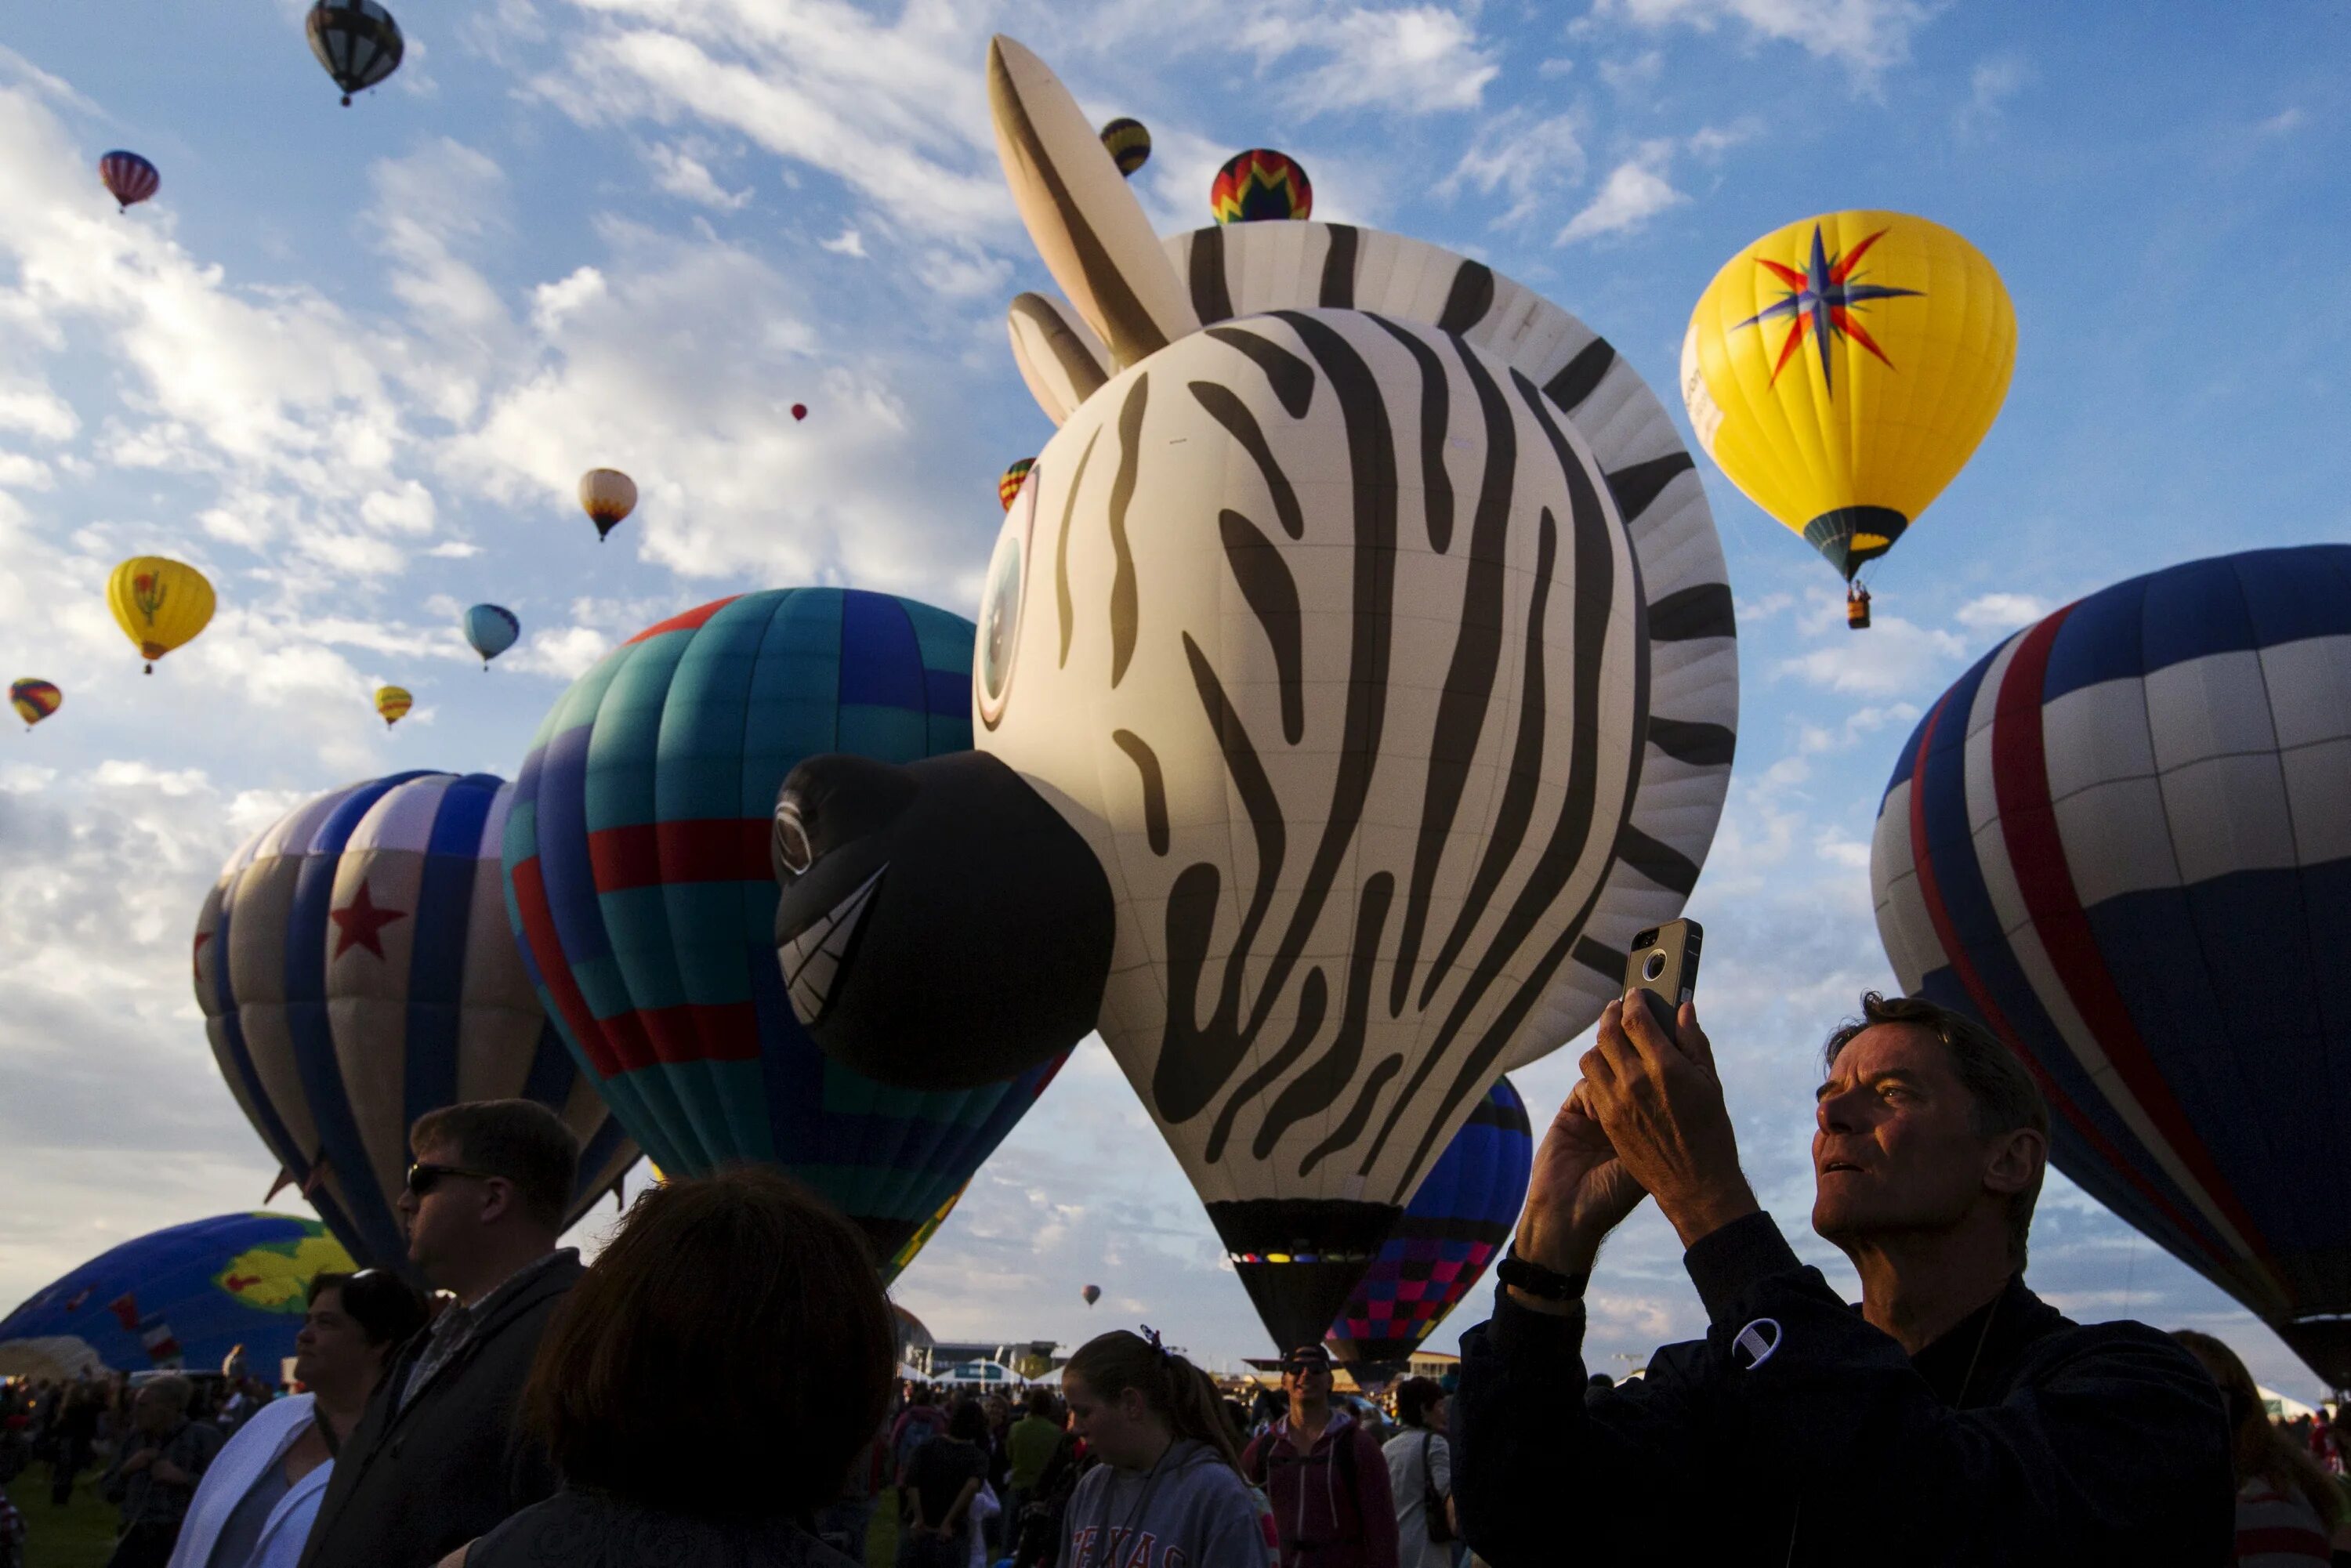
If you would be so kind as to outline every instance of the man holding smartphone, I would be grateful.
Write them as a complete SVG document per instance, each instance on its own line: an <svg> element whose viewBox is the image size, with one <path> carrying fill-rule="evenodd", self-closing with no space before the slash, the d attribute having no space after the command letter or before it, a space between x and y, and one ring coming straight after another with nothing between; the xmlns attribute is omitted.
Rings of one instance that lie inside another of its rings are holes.
<svg viewBox="0 0 2351 1568"><path fill-rule="evenodd" d="M2221 1401L2209 1376L2168 1337L2136 1322L2074 1325L2023 1286L2025 1238L2046 1158L2048 1110L2019 1060L1973 1021L1922 999L1864 997L1864 1015L1830 1037L1813 1128L1814 1229L1853 1259L1864 1289L1857 1311L1799 1260L1745 1180L1708 1039L1687 999L1675 1012L1639 990L1605 1009L1580 1082L1548 1129L1491 1321L1466 1333L1455 1419L1457 1504L1464 1538L1495 1568L1619 1563L2211 1564L2230 1560L2233 1488ZM1658 1349L1643 1377L1586 1394L1583 1287L1606 1235L1650 1196L1677 1231L1710 1323L1705 1339Z"/></svg>

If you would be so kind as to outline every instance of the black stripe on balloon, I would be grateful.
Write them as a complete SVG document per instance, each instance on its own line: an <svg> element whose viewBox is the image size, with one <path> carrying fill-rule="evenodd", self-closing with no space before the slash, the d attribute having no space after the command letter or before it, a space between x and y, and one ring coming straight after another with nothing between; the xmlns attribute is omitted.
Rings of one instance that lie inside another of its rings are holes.
<svg viewBox="0 0 2351 1568"><path fill-rule="evenodd" d="M1415 330L1373 312L1367 318L1395 338L1412 354L1421 376L1420 424L1421 471L1428 536L1432 549L1441 554L1449 549L1453 524L1454 495L1445 458L1445 443L1449 424L1449 385L1443 366L1433 350Z"/></svg>
<svg viewBox="0 0 2351 1568"><path fill-rule="evenodd" d="M1310 314L1282 310L1272 314L1293 330L1334 391L1346 436L1353 527L1351 597L1347 620L1351 639L1343 727L1323 830L1283 937L1268 960L1260 990L1249 1017L1248 1031L1254 1036L1297 965L1357 831L1381 748L1393 652L1396 534L1398 517L1397 453L1382 388L1362 356L1332 324ZM1241 967L1249 962L1248 947L1238 945L1230 963Z"/></svg>
<svg viewBox="0 0 2351 1568"><path fill-rule="evenodd" d="M1455 334L1466 333L1481 321L1495 301L1496 287L1493 272L1480 262L1464 261L1457 273L1437 324L1439 330Z"/></svg>
<svg viewBox="0 0 2351 1568"><path fill-rule="evenodd" d="M1400 1120L1495 981L1502 976L1593 847L1613 843L1617 822L1603 836L1595 833L1601 730L1596 719L1603 662L1620 585L1638 611L1638 579L1620 582L1614 550L1615 538L1594 486L1531 382L1514 371L1512 383L1549 442L1568 491L1572 592L1569 670L1573 685L1570 711L1575 716L1563 796L1551 831L1480 958L1470 968L1443 1025L1365 1156L1362 1168L1367 1174ZM1466 1065L1436 1106L1406 1172L1416 1179L1437 1132L1464 1096L1483 1092L1491 1071L1470 1087ZM1492 1067L1509 1038L1489 1029L1470 1054L1479 1071ZM1637 625L1631 642L1636 659L1636 724L1646 699L1646 646ZM1605 883L1605 865L1592 883L1594 901Z"/></svg>
<svg viewBox="0 0 2351 1568"><path fill-rule="evenodd" d="M1241 352L1254 361L1266 375L1282 408L1294 419L1303 417L1310 408L1316 381L1314 371L1303 360L1260 334L1231 327L1208 328L1207 336Z"/></svg>
<svg viewBox="0 0 2351 1568"><path fill-rule="evenodd" d="M1035 173L1055 212L1100 319L1113 359L1121 366L1133 365L1167 344L1165 333L1133 289L1118 264L1096 235L1039 135L999 51L989 51L989 99L996 123Z"/></svg>
<svg viewBox="0 0 2351 1568"><path fill-rule="evenodd" d="M1355 304L1354 290L1356 263L1359 246L1359 233L1355 226L1332 224L1325 228L1329 242L1324 259L1317 298L1320 307L1329 308L1353 308Z"/></svg>
<svg viewBox="0 0 2351 1568"><path fill-rule="evenodd" d="M1508 548L1518 458L1517 428L1510 405L1476 352L1456 338L1451 345L1476 396L1485 456L1479 488L1471 513L1468 559L1455 644L1441 689L1432 735L1415 856L1388 1002L1390 1017L1402 1013L1419 954L1433 886L1494 698L1504 634Z"/></svg>
<svg viewBox="0 0 2351 1568"><path fill-rule="evenodd" d="M1052 302L1036 293L1023 293L1013 301L1009 314L1028 324L1042 342L1069 384L1075 400L1081 402L1105 383L1105 371Z"/></svg>
<svg viewBox="0 0 2351 1568"><path fill-rule="evenodd" d="M1280 714L1285 741L1294 746L1303 739L1301 616L1298 587L1280 549L1249 519L1238 512L1225 508L1218 513L1221 538L1236 581L1265 632L1272 651L1279 685Z"/></svg>
<svg viewBox="0 0 2351 1568"><path fill-rule="evenodd" d="M1657 642L1679 642L1736 636L1732 592L1726 582L1698 583L1668 594L1647 607L1651 640Z"/></svg>
<svg viewBox="0 0 2351 1568"><path fill-rule="evenodd" d="M1139 596L1135 568L1126 528L1126 516L1138 481L1142 427L1147 402L1148 375L1137 375L1122 406L1118 423L1119 463L1108 509L1108 525L1115 561L1109 606L1113 647L1111 684L1113 689L1121 683L1133 656L1138 632Z"/></svg>
<svg viewBox="0 0 2351 1568"><path fill-rule="evenodd" d="M1726 726L1652 716L1648 720L1647 739L1670 757L1695 768L1729 767L1735 751L1735 732Z"/></svg>
<svg viewBox="0 0 2351 1568"><path fill-rule="evenodd" d="M1319 1030L1328 1004L1328 986L1322 967L1311 967L1302 985L1299 1011L1286 1042L1270 1057L1265 1060L1226 1101L1205 1147L1204 1157L1209 1165L1219 1162L1238 1112L1280 1078L1305 1051Z"/></svg>
<svg viewBox="0 0 2351 1568"><path fill-rule="evenodd" d="M1613 983L1620 981L1623 977L1627 955L1618 952L1597 941L1585 936L1579 936L1571 952L1574 961Z"/></svg>
<svg viewBox="0 0 2351 1568"><path fill-rule="evenodd" d="M1628 825L1619 831L1614 851L1616 858L1660 886L1686 896L1692 891L1700 871L1698 864L1678 850Z"/></svg>
<svg viewBox="0 0 2351 1568"><path fill-rule="evenodd" d="M1222 989L1212 1017L1199 1025L1198 988L1212 940L1219 893L1218 873L1214 862L1198 862L1179 874L1171 892L1165 920L1168 958L1167 1022L1151 1094L1160 1119L1174 1126L1200 1113L1229 1079L1255 1039L1255 1027L1244 1032L1238 1022L1241 975L1270 905L1286 858L1287 831L1280 803L1252 740L1204 653L1186 632L1181 637L1209 731L1217 737L1228 774L1252 827L1258 868L1256 884L1224 970Z"/></svg>
<svg viewBox="0 0 2351 1568"><path fill-rule="evenodd" d="M1677 451L1657 458L1632 465L1605 476L1622 520L1629 527L1647 509L1673 477L1694 468L1694 460L1686 451Z"/></svg>
<svg viewBox="0 0 2351 1568"><path fill-rule="evenodd" d="M1339 1127L1306 1155L1298 1171L1301 1179L1311 1175L1314 1167L1328 1155L1347 1148L1360 1137L1384 1087L1402 1069L1405 1059L1401 1053L1392 1053L1380 1061L1367 1076L1353 1107Z"/></svg>
<svg viewBox="0 0 2351 1568"><path fill-rule="evenodd" d="M1615 362L1617 357L1612 346L1604 340L1595 339L1573 357L1570 362L1543 385L1542 392L1564 412L1573 414L1595 390Z"/></svg>
<svg viewBox="0 0 2351 1568"><path fill-rule="evenodd" d="M1294 486L1277 459L1254 414L1236 393L1220 382L1196 381L1187 384L1196 402L1247 451L1256 464L1271 497L1279 523L1291 539L1302 538L1303 519Z"/></svg>
<svg viewBox="0 0 2351 1568"><path fill-rule="evenodd" d="M1394 876L1384 871L1366 880L1361 889L1341 1021L1330 1047L1285 1088L1267 1112L1252 1143L1252 1155L1259 1163L1268 1160L1281 1139L1294 1125L1327 1112L1355 1077L1367 1031L1370 991L1395 888ZM1300 1173L1305 1176L1328 1150L1320 1147L1308 1157ZM1358 1134L1367 1109L1358 1106L1353 1133L1347 1133L1340 1146Z"/></svg>
<svg viewBox="0 0 2351 1568"><path fill-rule="evenodd" d="M1222 224L1212 224L1192 234L1187 267L1189 287L1194 309L1204 326L1225 321L1234 316L1226 273L1225 229Z"/></svg>
<svg viewBox="0 0 2351 1568"><path fill-rule="evenodd" d="M1467 896L1424 986L1419 1006L1426 1009L1442 977L1447 974L1523 842L1540 785L1546 724L1546 650L1544 641L1549 594L1553 582L1557 551L1557 525L1550 508L1543 507L1539 517L1537 573L1532 583L1522 651L1522 680L1517 736L1503 792Z"/></svg>
<svg viewBox="0 0 2351 1568"><path fill-rule="evenodd" d="M1157 758L1147 743L1131 731L1123 728L1113 732L1113 741L1135 764L1143 793L1146 835L1151 850L1155 855L1165 856L1170 847L1169 819L1163 772Z"/></svg>
<svg viewBox="0 0 2351 1568"><path fill-rule="evenodd" d="M1098 423L1089 436L1067 491L1064 512L1056 543L1056 588L1060 636L1059 667L1066 668L1074 631L1074 600L1069 574L1069 545L1074 516L1074 508L1092 452L1102 430Z"/></svg>

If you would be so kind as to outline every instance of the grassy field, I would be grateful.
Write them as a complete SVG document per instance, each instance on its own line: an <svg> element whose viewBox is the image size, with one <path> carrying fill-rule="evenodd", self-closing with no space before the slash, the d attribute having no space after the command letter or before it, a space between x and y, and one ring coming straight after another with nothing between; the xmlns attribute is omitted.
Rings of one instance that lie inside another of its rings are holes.
<svg viewBox="0 0 2351 1568"><path fill-rule="evenodd" d="M26 1568L102 1568L112 1551L118 1517L116 1508L100 1499L95 1488L96 1469L85 1472L66 1507L54 1507L49 1500L49 1473L46 1464L36 1464L13 1484L8 1493L26 1522Z"/></svg>
<svg viewBox="0 0 2351 1568"><path fill-rule="evenodd" d="M26 1568L102 1568L112 1550L117 1521L117 1510L96 1494L94 1470L85 1473L67 1507L54 1508L48 1499L48 1473L46 1465L36 1465L18 1479L7 1493L26 1518L27 1533ZM885 1492L869 1531L866 1557L868 1568L893 1568L897 1535L895 1495Z"/></svg>

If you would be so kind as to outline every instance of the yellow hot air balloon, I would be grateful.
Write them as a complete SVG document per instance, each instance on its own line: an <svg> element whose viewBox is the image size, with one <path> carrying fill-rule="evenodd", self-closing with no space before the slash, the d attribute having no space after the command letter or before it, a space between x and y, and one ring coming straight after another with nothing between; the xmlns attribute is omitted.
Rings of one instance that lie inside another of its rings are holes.
<svg viewBox="0 0 2351 1568"><path fill-rule="evenodd" d="M413 695L405 689L393 685L386 685L377 689L374 698L376 710L384 719L388 729L409 712L413 705Z"/></svg>
<svg viewBox="0 0 2351 1568"><path fill-rule="evenodd" d="M600 467L586 471L578 485L580 506L598 528L600 543L634 509L638 498L636 486L628 475L618 470Z"/></svg>
<svg viewBox="0 0 2351 1568"><path fill-rule="evenodd" d="M1699 442L1743 493L1816 548L1847 580L1890 548L1965 465L2001 409L2012 372L2016 338L2012 305L1996 270L1966 238L1935 223L1904 214L1865 210L1833 213L1790 225L1751 244L1722 267L1698 300L1686 338L1681 366L1684 400ZM1866 593L1855 585L1850 624L1867 625Z"/></svg>
<svg viewBox="0 0 2351 1568"><path fill-rule="evenodd" d="M212 586L203 574L188 565L163 558L142 556L125 560L114 569L108 582L108 601L117 622L147 661L146 673L152 674L153 661L190 641L204 630L214 612L215 601Z"/></svg>

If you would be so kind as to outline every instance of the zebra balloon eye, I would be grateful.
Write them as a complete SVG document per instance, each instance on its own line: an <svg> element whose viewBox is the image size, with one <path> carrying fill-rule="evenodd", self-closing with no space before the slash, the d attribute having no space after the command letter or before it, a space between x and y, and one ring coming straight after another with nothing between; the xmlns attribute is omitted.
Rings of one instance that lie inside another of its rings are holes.
<svg viewBox="0 0 2351 1568"><path fill-rule="evenodd" d="M980 716L987 728L994 729L1005 713L1013 677L1024 597L1025 568L1041 475L1032 469L1014 503L989 567L978 632L975 687Z"/></svg>

